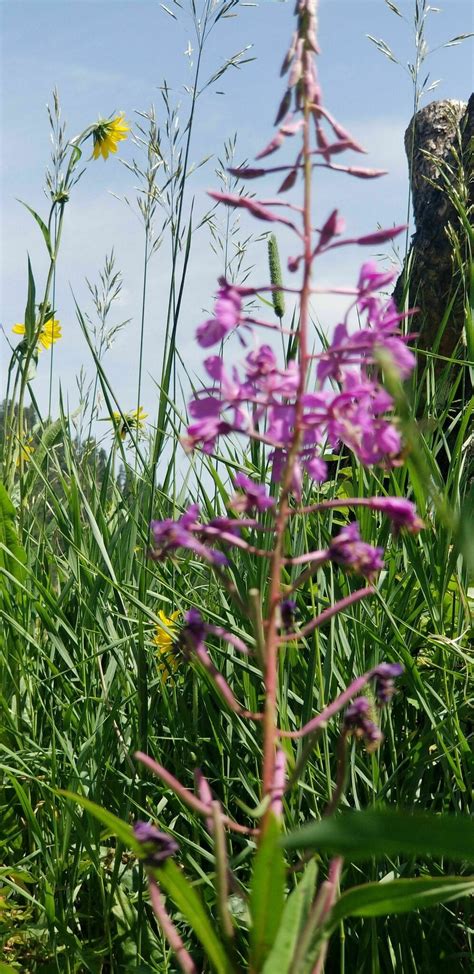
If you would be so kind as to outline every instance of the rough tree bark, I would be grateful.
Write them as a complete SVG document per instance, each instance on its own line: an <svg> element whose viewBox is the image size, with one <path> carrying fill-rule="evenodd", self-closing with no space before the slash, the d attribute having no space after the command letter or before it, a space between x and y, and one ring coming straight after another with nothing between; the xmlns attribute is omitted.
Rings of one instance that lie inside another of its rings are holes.
<svg viewBox="0 0 474 974"><path fill-rule="evenodd" d="M407 276L409 280L408 303L421 309L411 321L410 329L419 334L417 343L419 348L432 351L443 316L460 280L460 274L455 257L450 229L458 234L462 252L465 246L465 234L457 212L449 197L449 187L465 198L465 203L472 206L474 189L473 173L474 95L468 101L446 100L430 103L413 117L405 134L405 146L408 162L416 230L412 238L410 252L394 292L394 300L401 309L405 297ZM463 333L464 315L463 290L460 286L438 348L439 355L451 357ZM446 363L439 359L435 364L435 372L440 372ZM443 178L443 173L448 174L449 186Z"/></svg>

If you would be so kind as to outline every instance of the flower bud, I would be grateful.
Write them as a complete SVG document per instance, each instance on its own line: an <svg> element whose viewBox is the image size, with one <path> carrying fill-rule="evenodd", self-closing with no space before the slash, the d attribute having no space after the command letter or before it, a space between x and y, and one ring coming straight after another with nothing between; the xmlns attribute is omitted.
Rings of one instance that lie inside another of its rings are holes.
<svg viewBox="0 0 474 974"><path fill-rule="evenodd" d="M175 840L169 835L159 830L152 824L142 821L138 821L134 824L133 831L135 837L143 848L145 863L153 866L160 865L169 858L175 855L179 848Z"/></svg>

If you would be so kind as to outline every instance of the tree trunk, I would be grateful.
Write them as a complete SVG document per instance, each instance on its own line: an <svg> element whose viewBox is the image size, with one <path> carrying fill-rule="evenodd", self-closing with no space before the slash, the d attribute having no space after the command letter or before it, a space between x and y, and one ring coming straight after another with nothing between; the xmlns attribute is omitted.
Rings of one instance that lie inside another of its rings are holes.
<svg viewBox="0 0 474 974"><path fill-rule="evenodd" d="M418 334L417 347L451 358L459 342L463 342L465 290L462 279L462 269L466 267L468 257L466 236L455 201L459 200L467 211L473 204L473 174L474 94L467 103L453 99L434 102L422 109L413 117L405 134L405 147L408 160L412 199L416 230L412 238L409 255L395 287L394 298L398 307L415 306L420 310L411 320L410 329ZM438 343L440 327L453 297L454 301ZM438 376L447 364L441 359L435 361L435 372ZM456 236L460 244L456 255Z"/></svg>

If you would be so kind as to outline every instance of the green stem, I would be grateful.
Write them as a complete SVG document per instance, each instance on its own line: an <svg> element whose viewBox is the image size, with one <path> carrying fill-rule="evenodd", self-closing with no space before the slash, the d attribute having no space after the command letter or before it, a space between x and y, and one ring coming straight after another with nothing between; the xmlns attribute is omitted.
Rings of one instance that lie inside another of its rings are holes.
<svg viewBox="0 0 474 974"><path fill-rule="evenodd" d="M149 242L149 235L150 229L148 221L145 225L145 236L144 263L142 283L142 295L141 310L140 333L139 356L138 372L137 395L137 418L139 413L141 396L144 338L144 332L146 309L147 285L148 252ZM137 471L138 454L135 452L135 475ZM137 419L137 430L138 428L138 417Z"/></svg>

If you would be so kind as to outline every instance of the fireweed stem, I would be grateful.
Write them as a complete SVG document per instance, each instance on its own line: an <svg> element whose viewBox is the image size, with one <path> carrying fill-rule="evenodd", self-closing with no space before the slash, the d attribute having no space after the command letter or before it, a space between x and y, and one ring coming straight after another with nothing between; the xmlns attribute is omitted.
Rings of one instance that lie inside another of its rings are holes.
<svg viewBox="0 0 474 974"><path fill-rule="evenodd" d="M304 638L317 628L354 603L359 601L364 598L374 594L375 590L370 586L352 593L326 609L316 617L311 620L308 624L298 631L287 633L284 636L278 637L278 645Z"/></svg>
<svg viewBox="0 0 474 974"><path fill-rule="evenodd" d="M149 770L162 780L186 805L201 815L208 819L212 812L212 810L209 805L199 799L164 768L147 755L141 752L136 752L134 757L150 769ZM258 830L246 827L235 822L226 815L222 815L222 821L224 825L232 831L245 835L254 835L258 834Z"/></svg>
<svg viewBox="0 0 474 974"><path fill-rule="evenodd" d="M278 730L278 737L296 739L301 738L325 726L328 720L342 709L372 678L376 669L371 670L359 677L334 700L319 714L298 730L292 731Z"/></svg>
<svg viewBox="0 0 474 974"><path fill-rule="evenodd" d="M321 925L325 922L334 904L339 892L340 879L343 863L342 857L335 857L330 862L327 881L322 886L317 899L320 897L324 900L323 911L320 920ZM310 974L322 974L324 967L328 946L328 941L326 937L322 943L318 959L315 966Z"/></svg>
<svg viewBox="0 0 474 974"><path fill-rule="evenodd" d="M159 887L155 879L149 875L149 885L150 899L152 907L159 924L175 955L178 963L184 974L197 974L197 969L167 911L161 895Z"/></svg>
<svg viewBox="0 0 474 974"><path fill-rule="evenodd" d="M301 508L294 509L289 513L294 514L304 515L323 511L333 509L351 507L366 507L370 508L373 506L371 498L359 498L355 497L353 498L337 499L320 502L316 504Z"/></svg>
<svg viewBox="0 0 474 974"><path fill-rule="evenodd" d="M281 589L282 557L283 539L288 519L289 509L288 500L292 482L293 468L302 438L303 401L308 363L307 341L311 284L312 246L311 203L311 165L309 124L310 120L310 102L306 89L304 89L303 155L304 163L303 236L304 246L303 280L301 292L298 338L300 375L296 400L293 442L289 451L284 473L277 516L275 546L272 560L269 599L269 614L266 640L265 681L266 698L264 724L262 791L264 796L271 793L274 777L277 736L278 653L279 640L277 628L278 620L278 606ZM262 833L267 819L268 812L264 819Z"/></svg>

